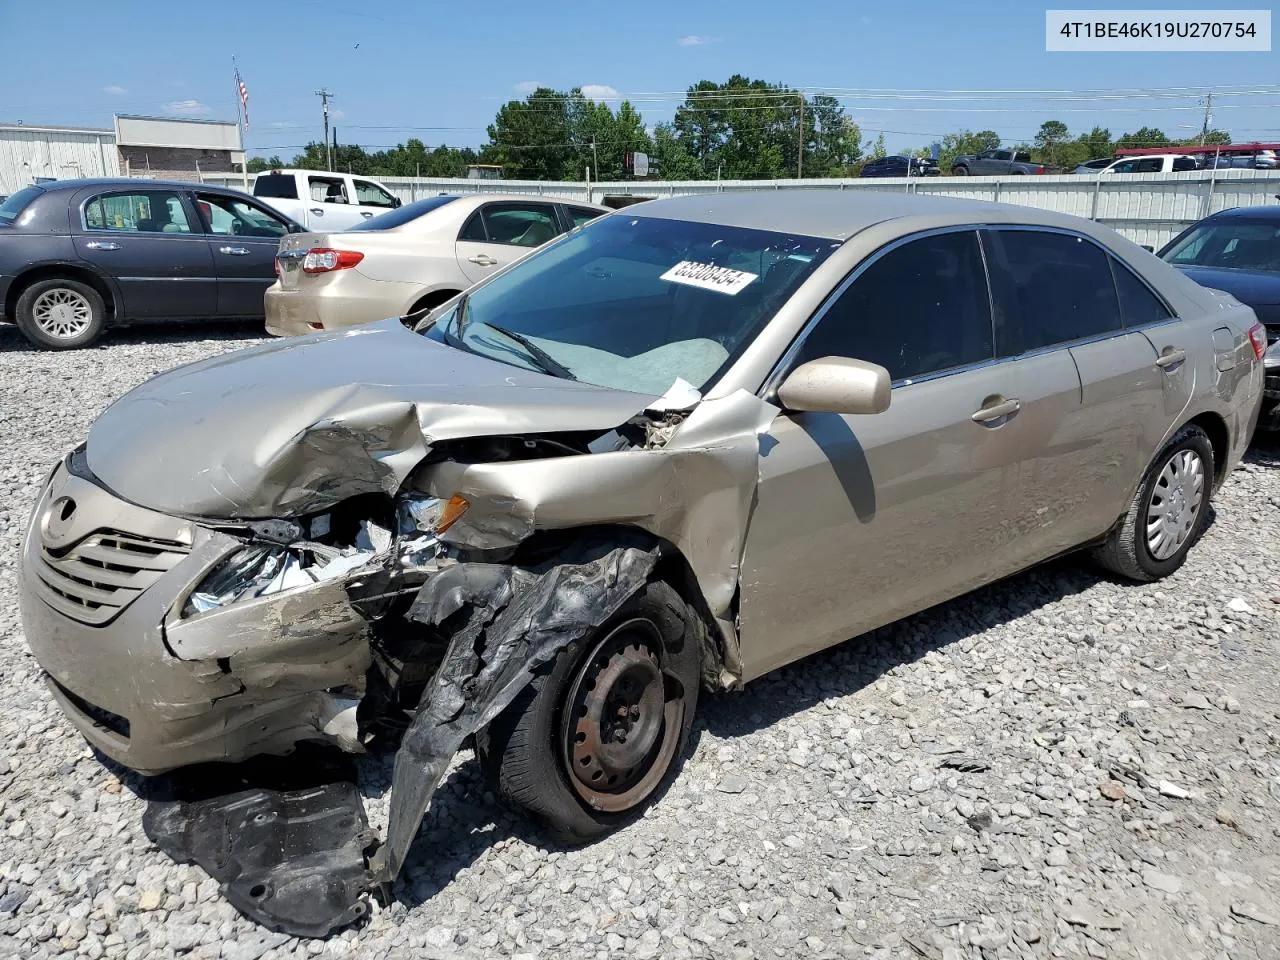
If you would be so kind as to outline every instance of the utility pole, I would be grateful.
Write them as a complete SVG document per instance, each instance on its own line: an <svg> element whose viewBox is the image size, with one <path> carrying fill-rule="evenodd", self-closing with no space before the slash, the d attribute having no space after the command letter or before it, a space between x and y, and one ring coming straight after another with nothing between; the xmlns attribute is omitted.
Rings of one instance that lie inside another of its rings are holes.
<svg viewBox="0 0 1280 960"><path fill-rule="evenodd" d="M1205 109L1202 130L1200 138L1200 146L1205 144L1212 120L1212 94L1210 91L1205 98Z"/></svg>
<svg viewBox="0 0 1280 960"><path fill-rule="evenodd" d="M329 115L328 102L335 96L323 87L319 90L315 91L315 95L319 96L322 100L324 124L324 141L326 149L326 169L332 172L332 149L329 142Z"/></svg>
<svg viewBox="0 0 1280 960"><path fill-rule="evenodd" d="M593 170L594 178L598 183L599 179L598 160L596 137L593 134L591 146L593 157Z"/></svg>
<svg viewBox="0 0 1280 960"><path fill-rule="evenodd" d="M799 92L799 117L798 150L797 179L802 179L803 175L803 162L805 134L804 127L804 96L803 92Z"/></svg>

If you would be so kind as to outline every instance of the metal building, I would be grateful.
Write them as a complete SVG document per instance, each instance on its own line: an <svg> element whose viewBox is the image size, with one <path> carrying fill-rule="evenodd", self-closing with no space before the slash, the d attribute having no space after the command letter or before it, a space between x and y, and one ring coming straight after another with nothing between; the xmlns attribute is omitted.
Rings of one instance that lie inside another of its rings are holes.
<svg viewBox="0 0 1280 960"><path fill-rule="evenodd" d="M19 124L0 124L0 194L8 194L45 178L66 179L80 177L119 176L120 170L114 132L110 129L42 126Z"/></svg>

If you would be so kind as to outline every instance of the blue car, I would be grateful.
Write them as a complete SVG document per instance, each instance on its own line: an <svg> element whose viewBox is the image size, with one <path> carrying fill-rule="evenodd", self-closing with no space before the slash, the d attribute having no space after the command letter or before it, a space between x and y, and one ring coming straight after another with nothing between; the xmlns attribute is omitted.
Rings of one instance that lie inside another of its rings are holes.
<svg viewBox="0 0 1280 960"><path fill-rule="evenodd" d="M1280 430L1280 204L1273 206L1238 208L1223 211L1197 222L1177 236L1159 251L1158 255L1203 286L1225 291L1252 308L1266 329L1267 349L1264 357L1265 377L1263 406L1259 422L1260 429Z"/></svg>

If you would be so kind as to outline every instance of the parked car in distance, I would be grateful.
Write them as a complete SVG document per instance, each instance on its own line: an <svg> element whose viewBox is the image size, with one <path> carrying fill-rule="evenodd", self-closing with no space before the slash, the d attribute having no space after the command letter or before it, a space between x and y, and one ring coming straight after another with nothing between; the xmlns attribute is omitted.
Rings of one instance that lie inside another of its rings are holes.
<svg viewBox="0 0 1280 960"><path fill-rule="evenodd" d="M267 289L265 300L266 330L277 336L305 334L409 314L439 306L479 280L557 236L610 211L602 206L519 195L482 194L465 196L441 195L407 205L337 233L299 233L285 238L278 252L278 279Z"/></svg>
<svg viewBox="0 0 1280 960"><path fill-rule="evenodd" d="M1276 150L1265 149L1250 153L1243 154L1237 153L1210 155L1205 155L1203 159L1203 166L1207 169L1276 169L1278 164Z"/></svg>
<svg viewBox="0 0 1280 960"><path fill-rule="evenodd" d="M985 151L977 155L962 155L955 158L950 171L953 176L988 175L1042 175L1049 171L1045 164L1033 163L1029 153L1002 148Z"/></svg>
<svg viewBox="0 0 1280 960"><path fill-rule="evenodd" d="M634 819L677 773L702 688L735 688L793 661L1072 550L1085 549L1118 577L1147 583L1177 571L1207 525L1211 497L1245 452L1262 393L1262 328L1248 307L1203 287L1098 223L1026 207L883 191L729 192L649 201L601 219L488 276L411 330L397 320L250 347L158 375L116 401L43 481L25 536L18 584L24 634L62 712L103 755L145 773L272 752L318 737L358 751L370 729L407 724L387 803L388 836L369 862L375 885L394 880L441 774L467 736L500 795L583 841ZM332 842L333 830L297 831L255 878ZM211 837L228 821L208 816Z"/></svg>
<svg viewBox="0 0 1280 960"><path fill-rule="evenodd" d="M1101 169L1092 171L1098 175L1156 173L1188 172L1200 169L1198 161L1193 156L1171 153L1167 154L1126 157L1114 160Z"/></svg>
<svg viewBox="0 0 1280 960"><path fill-rule="evenodd" d="M400 206L401 202L384 185L373 179L348 174L309 170L271 170L257 175L253 185L253 196L313 231L343 230Z"/></svg>
<svg viewBox="0 0 1280 960"><path fill-rule="evenodd" d="M1265 326L1266 341L1264 398L1259 424L1262 429L1280 430L1280 205L1229 209L1212 215L1194 224L1163 247L1158 256L1204 286L1224 291L1250 307Z"/></svg>
<svg viewBox="0 0 1280 960"><path fill-rule="evenodd" d="M868 161L859 173L859 177L897 177L920 176L937 176L939 172L936 161L930 158L894 155Z"/></svg>
<svg viewBox="0 0 1280 960"><path fill-rule="evenodd" d="M611 210L622 209L622 208L653 199L652 197L639 195L621 194L606 194L600 198L601 205Z"/></svg>
<svg viewBox="0 0 1280 960"><path fill-rule="evenodd" d="M36 346L51 349L83 347L97 339L108 325L138 320L250 319L263 317L263 292L275 280L274 259L280 238L303 227L239 191L194 183L135 179L78 179L30 186L10 196L0 207L0 298L5 322L15 322L25 337Z"/></svg>
<svg viewBox="0 0 1280 960"><path fill-rule="evenodd" d="M1073 171L1074 174L1088 174L1092 175L1109 166L1116 161L1114 157L1103 157L1089 160L1077 165Z"/></svg>

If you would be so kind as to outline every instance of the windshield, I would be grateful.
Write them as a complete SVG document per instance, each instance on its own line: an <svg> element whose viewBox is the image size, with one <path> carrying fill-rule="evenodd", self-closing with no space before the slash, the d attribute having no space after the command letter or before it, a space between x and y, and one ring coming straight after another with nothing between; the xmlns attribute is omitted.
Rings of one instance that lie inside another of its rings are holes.
<svg viewBox="0 0 1280 960"><path fill-rule="evenodd" d="M44 192L41 188L32 186L21 190L6 198L0 205L0 224L10 225L14 223L25 207L38 196Z"/></svg>
<svg viewBox="0 0 1280 960"><path fill-rule="evenodd" d="M1194 266L1280 273L1280 222L1233 220L1206 223L1191 230L1186 236L1175 242L1160 255L1165 261L1177 266Z"/></svg>
<svg viewBox="0 0 1280 960"><path fill-rule="evenodd" d="M703 391L745 349L805 279L839 245L837 241L717 225L615 214L594 222L525 259L510 270L472 291L464 302L461 323L457 304L425 331L425 336L502 361L611 388L662 396L679 378Z"/></svg>
<svg viewBox="0 0 1280 960"><path fill-rule="evenodd" d="M351 231L368 231L388 229L404 225L456 199L452 196L438 196L412 203L373 217L350 228Z"/></svg>

